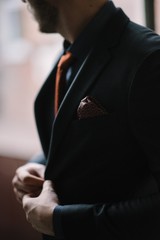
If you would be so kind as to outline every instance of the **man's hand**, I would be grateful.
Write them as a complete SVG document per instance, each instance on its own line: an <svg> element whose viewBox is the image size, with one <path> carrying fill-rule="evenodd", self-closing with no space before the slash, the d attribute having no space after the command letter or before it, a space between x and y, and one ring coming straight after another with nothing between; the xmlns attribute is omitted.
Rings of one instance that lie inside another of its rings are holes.
<svg viewBox="0 0 160 240"><path fill-rule="evenodd" d="M32 227L39 232L45 234L52 236L54 236L54 233L52 220L53 212L54 208L58 205L58 198L56 194L52 185L52 181L46 180L43 185L42 191L41 194L37 197L32 197L32 195L28 194L24 195L22 202L24 211L25 211L28 222L31 223Z"/></svg>
<svg viewBox="0 0 160 240"><path fill-rule="evenodd" d="M28 163L22 166L17 169L14 177L12 181L13 189L17 199L20 203L22 203L22 199L25 194L32 194L32 196L36 196L35 197L39 195L42 189L42 186L44 182L44 176L45 166L41 164L35 163Z"/></svg>

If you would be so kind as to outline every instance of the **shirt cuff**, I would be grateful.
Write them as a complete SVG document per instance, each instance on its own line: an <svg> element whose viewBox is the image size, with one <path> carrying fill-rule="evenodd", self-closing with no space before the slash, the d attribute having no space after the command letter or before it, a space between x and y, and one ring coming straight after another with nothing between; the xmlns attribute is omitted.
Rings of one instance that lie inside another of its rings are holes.
<svg viewBox="0 0 160 240"><path fill-rule="evenodd" d="M61 210L63 207L59 205L55 207L53 213L53 225L55 236L57 239L64 239L64 235L62 227L61 214Z"/></svg>

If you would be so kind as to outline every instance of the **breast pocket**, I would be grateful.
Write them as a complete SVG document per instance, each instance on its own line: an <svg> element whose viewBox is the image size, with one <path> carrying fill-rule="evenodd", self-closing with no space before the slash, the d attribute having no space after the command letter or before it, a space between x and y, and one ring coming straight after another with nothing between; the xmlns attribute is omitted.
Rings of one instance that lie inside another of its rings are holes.
<svg viewBox="0 0 160 240"><path fill-rule="evenodd" d="M102 140L107 138L111 138L110 139L115 135L119 135L119 131L120 133L122 129L123 128L118 120L115 113L111 113L113 114L109 114L102 116L98 116L96 117L79 120L74 120L71 124L69 128L70 133L71 133L77 138L90 139L90 141L97 140L95 141Z"/></svg>

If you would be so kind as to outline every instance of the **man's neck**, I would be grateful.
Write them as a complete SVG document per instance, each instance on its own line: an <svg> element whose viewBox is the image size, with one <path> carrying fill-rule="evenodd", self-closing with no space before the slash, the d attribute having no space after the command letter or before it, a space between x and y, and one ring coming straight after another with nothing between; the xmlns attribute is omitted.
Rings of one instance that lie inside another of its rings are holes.
<svg viewBox="0 0 160 240"><path fill-rule="evenodd" d="M59 27L58 25L59 32L63 37L71 43L73 43L86 26L98 12L108 1L104 0L96 1L97 0L81 1L76 0L72 5L66 4L64 8L61 12L59 18Z"/></svg>

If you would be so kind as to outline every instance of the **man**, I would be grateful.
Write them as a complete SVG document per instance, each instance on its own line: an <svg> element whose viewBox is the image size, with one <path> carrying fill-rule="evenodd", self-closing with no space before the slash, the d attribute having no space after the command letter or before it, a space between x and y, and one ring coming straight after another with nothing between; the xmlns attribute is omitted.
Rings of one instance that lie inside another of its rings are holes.
<svg viewBox="0 0 160 240"><path fill-rule="evenodd" d="M35 113L37 125L44 155L18 169L13 180L14 191L18 200L23 206L27 219L36 230L42 233L45 239L65 239L74 240L82 239L115 240L119 239L134 240L144 239L159 240L160 236L160 196L159 192L160 182L160 37L149 29L131 22L121 9L117 9L112 1L100 0L27 0L42 32L59 32L64 38L64 54L69 52L73 55L73 60L66 73L66 91L59 107L58 112L54 113L54 90L56 75L58 68L57 63L39 93L35 102Z"/></svg>

